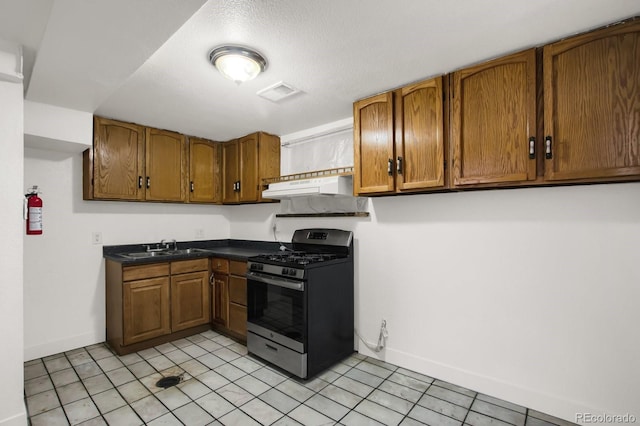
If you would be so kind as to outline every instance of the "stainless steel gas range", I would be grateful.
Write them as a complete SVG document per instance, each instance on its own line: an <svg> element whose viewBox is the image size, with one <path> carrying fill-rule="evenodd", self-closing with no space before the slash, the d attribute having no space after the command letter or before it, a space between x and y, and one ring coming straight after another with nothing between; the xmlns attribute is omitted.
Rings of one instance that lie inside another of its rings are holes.
<svg viewBox="0 0 640 426"><path fill-rule="evenodd" d="M247 305L248 310L247 335L248 351L301 378L310 378L354 352L354 286L353 235L350 231L316 228L295 230L292 240L292 250L273 255L263 255L249 258L247 277Z"/></svg>

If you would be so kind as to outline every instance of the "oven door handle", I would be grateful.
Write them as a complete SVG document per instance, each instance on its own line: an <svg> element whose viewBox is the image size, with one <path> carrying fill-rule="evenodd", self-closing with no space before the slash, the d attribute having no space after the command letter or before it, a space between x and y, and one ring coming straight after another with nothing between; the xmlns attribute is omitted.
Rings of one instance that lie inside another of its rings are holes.
<svg viewBox="0 0 640 426"><path fill-rule="evenodd" d="M247 279L256 281L271 285L273 285L299 291L304 291L304 282L284 279L280 279L276 278L263 274L251 271L248 271L246 274Z"/></svg>

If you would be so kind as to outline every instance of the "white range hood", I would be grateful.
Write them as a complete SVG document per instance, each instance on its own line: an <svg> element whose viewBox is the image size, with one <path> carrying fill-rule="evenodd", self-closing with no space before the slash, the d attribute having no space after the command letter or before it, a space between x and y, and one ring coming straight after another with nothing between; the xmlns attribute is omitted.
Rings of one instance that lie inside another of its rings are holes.
<svg viewBox="0 0 640 426"><path fill-rule="evenodd" d="M288 199L297 197L318 195L331 196L344 196L353 197L352 175L342 175L340 176L323 176L297 180L293 180L274 183L269 184L268 189L262 192L262 197L269 199Z"/></svg>

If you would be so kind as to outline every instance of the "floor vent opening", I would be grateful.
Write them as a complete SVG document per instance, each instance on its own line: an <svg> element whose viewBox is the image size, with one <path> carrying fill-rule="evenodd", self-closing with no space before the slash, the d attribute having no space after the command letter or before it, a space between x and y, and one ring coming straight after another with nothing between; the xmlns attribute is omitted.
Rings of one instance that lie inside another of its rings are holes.
<svg viewBox="0 0 640 426"><path fill-rule="evenodd" d="M159 380L156 384L157 387L165 388L165 389L176 385L180 383L182 378L181 376L167 376Z"/></svg>

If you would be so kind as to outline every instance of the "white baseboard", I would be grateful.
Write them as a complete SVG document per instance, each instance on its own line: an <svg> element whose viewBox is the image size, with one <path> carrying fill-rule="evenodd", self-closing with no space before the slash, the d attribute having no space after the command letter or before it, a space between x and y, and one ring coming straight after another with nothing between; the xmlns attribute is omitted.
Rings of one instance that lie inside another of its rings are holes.
<svg viewBox="0 0 640 426"><path fill-rule="evenodd" d="M22 412L10 417L0 420L0 426L25 426L28 424L27 419L26 409L22 411Z"/></svg>
<svg viewBox="0 0 640 426"><path fill-rule="evenodd" d="M393 364L425 375L445 381L519 405L576 423L576 413L598 413L602 411L560 396L545 393L519 385L469 371L404 352L388 348L376 354L363 345L359 345L358 353Z"/></svg>
<svg viewBox="0 0 640 426"><path fill-rule="evenodd" d="M86 333L84 334L68 337L60 340L48 342L24 348L24 360L27 361L67 351L105 341L105 335L98 333Z"/></svg>

